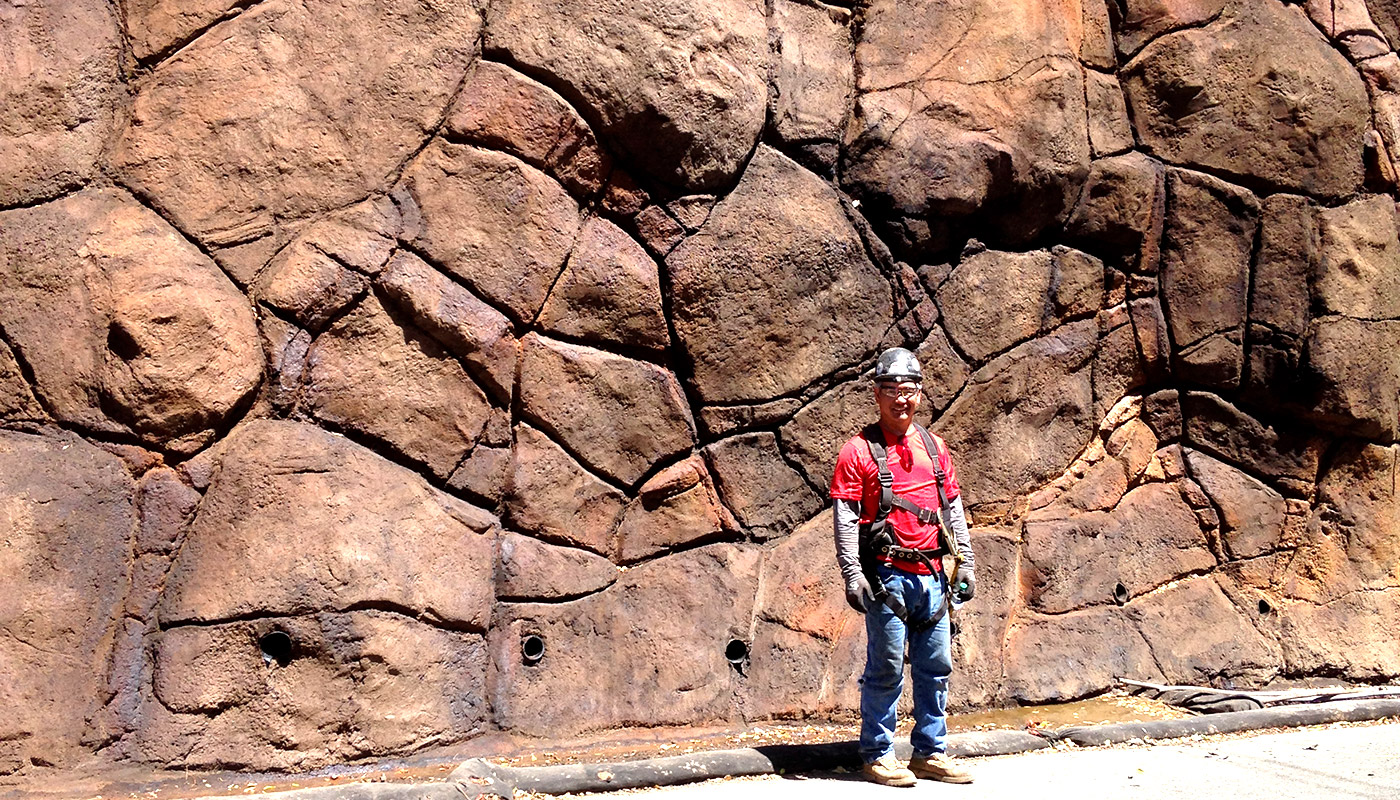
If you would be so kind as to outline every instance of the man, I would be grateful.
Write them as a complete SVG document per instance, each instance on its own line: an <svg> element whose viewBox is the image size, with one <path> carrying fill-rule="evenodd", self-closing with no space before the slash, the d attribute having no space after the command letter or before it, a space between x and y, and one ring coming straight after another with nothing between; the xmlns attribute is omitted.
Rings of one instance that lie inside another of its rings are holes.
<svg viewBox="0 0 1400 800"><path fill-rule="evenodd" d="M874 371L874 396L880 420L845 443L838 457L831 486L837 556L849 605L866 616L867 662L861 682L861 750L865 778L884 785L913 786L919 777L955 783L970 783L973 776L946 756L946 713L948 678L951 672L949 601L963 602L974 596L974 564L958 482L946 444L913 421L922 399L922 369L913 352L895 347L880 355ZM897 702L901 693L906 640L913 683L914 727L910 737L914 753L907 767L894 756L893 743ZM943 561L949 544L955 544L963 559L952 588ZM885 461L887 488L882 486L881 461Z"/></svg>

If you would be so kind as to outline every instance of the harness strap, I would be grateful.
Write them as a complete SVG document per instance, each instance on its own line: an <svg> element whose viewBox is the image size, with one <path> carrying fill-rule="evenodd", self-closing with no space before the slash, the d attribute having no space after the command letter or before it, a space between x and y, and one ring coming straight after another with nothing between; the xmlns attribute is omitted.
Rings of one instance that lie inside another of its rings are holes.
<svg viewBox="0 0 1400 800"><path fill-rule="evenodd" d="M877 601L883 603L912 631L919 632L936 625L951 608L951 586L955 584L963 559L951 527L950 508L945 489L946 475L940 463L939 452L929 431L915 422L914 427L920 435L933 466L939 502L938 510L925 508L892 491L893 477L889 469L883 431L878 424L869 425L863 433L876 466L881 491L878 510L864 532L863 549L904 561L921 562L941 581L943 601L929 619L918 623L910 623L906 606L887 590L870 563L866 568L867 578ZM899 547L884 529L890 511L896 507L911 513L923 524L939 523L939 536L942 547L933 551ZM933 558L944 552L953 555L953 568L951 578L933 564Z"/></svg>

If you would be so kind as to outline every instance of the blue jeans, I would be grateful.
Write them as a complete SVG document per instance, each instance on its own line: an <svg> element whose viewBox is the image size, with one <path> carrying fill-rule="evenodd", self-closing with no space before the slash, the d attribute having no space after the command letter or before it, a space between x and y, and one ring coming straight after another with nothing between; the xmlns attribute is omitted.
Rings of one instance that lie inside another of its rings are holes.
<svg viewBox="0 0 1400 800"><path fill-rule="evenodd" d="M914 716L911 744L916 755L925 756L946 751L946 713L949 677L952 669L950 647L950 621L946 614L932 627L912 634L884 603L878 603L866 613L867 645L867 663L861 682L861 719L860 754L867 764L893 751L893 735L896 724L896 706L902 690L906 633L913 686ZM926 620L942 606L944 587L940 575L916 575L882 563L876 568L889 593L903 601L911 620Z"/></svg>

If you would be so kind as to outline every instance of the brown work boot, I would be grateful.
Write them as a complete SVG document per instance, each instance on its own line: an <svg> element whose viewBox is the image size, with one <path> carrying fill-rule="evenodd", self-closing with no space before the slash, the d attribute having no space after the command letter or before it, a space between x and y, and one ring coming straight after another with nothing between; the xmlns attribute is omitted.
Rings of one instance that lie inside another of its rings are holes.
<svg viewBox="0 0 1400 800"><path fill-rule="evenodd" d="M966 770L959 766L948 756L944 753L935 753L925 758L915 755L909 763L909 771L917 777L951 783L965 784L973 781L972 775Z"/></svg>
<svg viewBox="0 0 1400 800"><path fill-rule="evenodd" d="M862 768L862 774L867 780L884 786L911 787L916 785L917 780L915 774L901 764L893 753L887 753L876 761L865 764Z"/></svg>

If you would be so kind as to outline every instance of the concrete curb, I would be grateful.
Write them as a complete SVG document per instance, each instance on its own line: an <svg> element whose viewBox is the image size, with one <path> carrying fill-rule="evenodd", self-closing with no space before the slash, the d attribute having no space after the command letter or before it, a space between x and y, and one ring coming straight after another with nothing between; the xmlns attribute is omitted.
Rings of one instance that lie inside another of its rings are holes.
<svg viewBox="0 0 1400 800"><path fill-rule="evenodd" d="M609 764L583 764L519 768L493 764L481 759L468 760L451 773L448 783L418 784L351 784L275 793L275 800L472 800L482 797L512 798L516 791L550 794L590 792L673 785L723 777L789 773L859 767L860 759L855 741L812 745L779 745L692 754ZM1185 719L1070 728L1040 736L1020 731L1001 730L949 735L948 752L955 757L1006 755L1046 748L1058 740L1085 747L1282 727L1298 727L1344 721L1370 721L1400 715L1399 699L1348 701L1231 712ZM909 758L908 740L897 743L896 752L902 758Z"/></svg>
<svg viewBox="0 0 1400 800"><path fill-rule="evenodd" d="M1400 700L1364 700L1296 706L1270 707L1254 710L1222 713L1177 720L1167 720L1148 723L1124 723L1064 729L1056 733L1056 739L1087 747L1141 740L1182 738L1187 736L1236 732L1278 727L1297 727L1345 721L1365 721L1400 715Z"/></svg>

